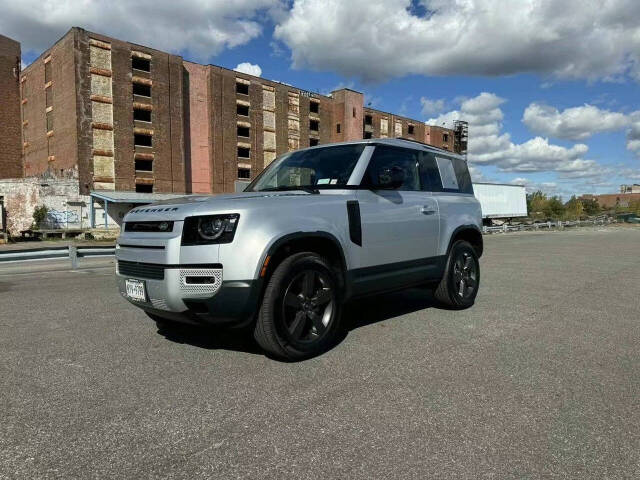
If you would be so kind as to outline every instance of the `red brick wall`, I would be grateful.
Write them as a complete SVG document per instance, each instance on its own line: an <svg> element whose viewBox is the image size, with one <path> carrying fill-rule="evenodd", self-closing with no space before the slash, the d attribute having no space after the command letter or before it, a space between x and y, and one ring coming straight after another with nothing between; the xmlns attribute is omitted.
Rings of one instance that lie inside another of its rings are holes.
<svg viewBox="0 0 640 480"><path fill-rule="evenodd" d="M210 96L210 79L209 67L189 62L184 62L188 99L185 127L187 152L191 160L187 166L187 191L195 193L211 193L213 177L212 166L212 151L211 138L212 126L211 122L212 116L211 110L213 101Z"/></svg>
<svg viewBox="0 0 640 480"><path fill-rule="evenodd" d="M4 36L0 35L0 178L9 178L22 177L24 173L22 161L21 115L20 96L20 81L19 76L21 60L21 51L19 43Z"/></svg>

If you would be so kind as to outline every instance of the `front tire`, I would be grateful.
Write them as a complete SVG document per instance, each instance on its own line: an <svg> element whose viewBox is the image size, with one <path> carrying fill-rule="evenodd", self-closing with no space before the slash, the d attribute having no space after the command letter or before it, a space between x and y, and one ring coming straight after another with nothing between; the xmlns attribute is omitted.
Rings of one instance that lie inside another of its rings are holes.
<svg viewBox="0 0 640 480"><path fill-rule="evenodd" d="M478 257L476 252L472 245L465 241L461 240L456 242L452 245L446 264L444 275L434 293L435 298L445 306L456 309L463 309L471 307L474 303L477 295L480 282L480 271Z"/></svg>
<svg viewBox="0 0 640 480"><path fill-rule="evenodd" d="M314 356L327 350L335 341L339 329L341 306L338 277L326 259L313 252L302 252L290 256L280 263L268 281L254 331L254 338L265 351L275 357L287 360L300 360Z"/></svg>

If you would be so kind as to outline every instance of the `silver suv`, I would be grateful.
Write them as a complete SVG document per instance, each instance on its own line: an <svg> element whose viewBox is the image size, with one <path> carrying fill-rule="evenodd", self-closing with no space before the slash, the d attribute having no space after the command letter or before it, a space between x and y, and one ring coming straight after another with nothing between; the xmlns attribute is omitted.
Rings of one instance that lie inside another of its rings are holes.
<svg viewBox="0 0 640 480"><path fill-rule="evenodd" d="M300 359L318 354L330 346L340 329L342 304L348 299L419 285L432 285L436 299L451 308L466 308L473 305L480 283L479 259L483 249L480 206L473 193L467 164L462 157L411 140L381 139L318 146L284 154L263 171L241 194L188 197L133 209L126 215L117 248L117 277L121 295L163 326L168 322L252 327L255 340L269 353L279 358Z"/></svg>

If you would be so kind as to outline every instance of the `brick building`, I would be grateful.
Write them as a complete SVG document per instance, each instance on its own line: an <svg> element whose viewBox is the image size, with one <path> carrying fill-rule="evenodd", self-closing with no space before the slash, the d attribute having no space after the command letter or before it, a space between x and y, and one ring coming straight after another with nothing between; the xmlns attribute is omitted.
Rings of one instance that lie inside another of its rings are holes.
<svg viewBox="0 0 640 480"><path fill-rule="evenodd" d="M0 150L0 177L36 176L45 173L65 176L74 171L79 179L79 192L85 194L92 190L111 190L168 193L212 193L233 192L255 176L278 155L291 150L331 142L380 137L406 137L454 151L454 131L427 125L419 121L365 107L363 93L341 88L328 96L310 92L291 86L212 65L202 65L186 61L178 56L93 33L75 27L17 76L21 49L18 43L0 36L0 116L1 128L12 129L0 140L10 142Z"/></svg>

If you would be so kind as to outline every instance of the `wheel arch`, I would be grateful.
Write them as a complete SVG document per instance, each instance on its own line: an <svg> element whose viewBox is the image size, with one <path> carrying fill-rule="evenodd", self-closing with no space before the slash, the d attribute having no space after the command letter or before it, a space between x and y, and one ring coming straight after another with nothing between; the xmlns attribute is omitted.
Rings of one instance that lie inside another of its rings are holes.
<svg viewBox="0 0 640 480"><path fill-rule="evenodd" d="M448 255L454 243L459 240L464 240L470 243L476 252L479 259L482 255L484 249L482 233L477 225L470 224L468 225L462 225L458 227L452 232L447 249L446 255Z"/></svg>

